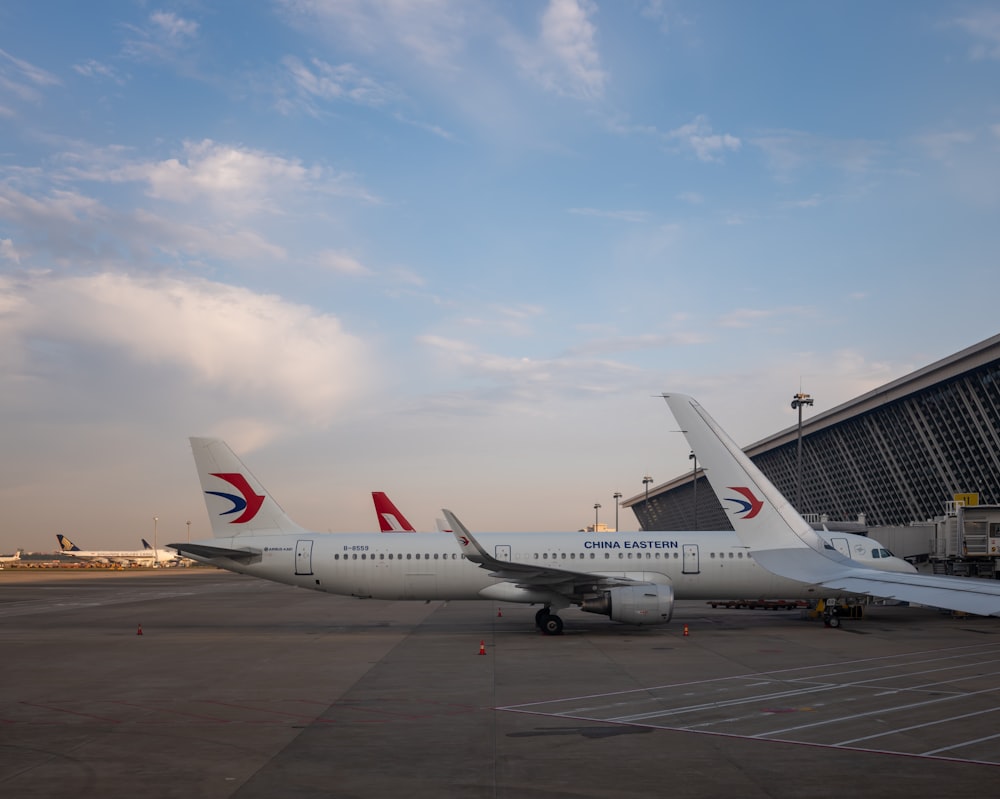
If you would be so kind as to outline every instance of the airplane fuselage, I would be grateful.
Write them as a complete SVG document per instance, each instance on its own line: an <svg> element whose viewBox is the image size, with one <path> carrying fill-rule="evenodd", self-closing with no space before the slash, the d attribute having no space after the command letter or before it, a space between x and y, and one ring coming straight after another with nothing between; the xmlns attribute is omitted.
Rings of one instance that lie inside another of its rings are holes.
<svg viewBox="0 0 1000 799"><path fill-rule="evenodd" d="M439 533L413 533L408 535L303 533L274 535L243 535L206 541L205 545L256 553L248 562L185 554L226 569L290 585L337 594L392 600L453 600L490 598L532 602L530 595L520 594L510 582L495 578L459 553L453 536ZM808 599L823 596L812 586L776 576L758 566L733 532L672 533L668 532L640 532L632 534L603 535L590 533L478 533L477 540L500 560L572 571L627 577L671 586L677 599L758 598ZM879 543L853 534L827 533L841 549L862 562Z"/></svg>

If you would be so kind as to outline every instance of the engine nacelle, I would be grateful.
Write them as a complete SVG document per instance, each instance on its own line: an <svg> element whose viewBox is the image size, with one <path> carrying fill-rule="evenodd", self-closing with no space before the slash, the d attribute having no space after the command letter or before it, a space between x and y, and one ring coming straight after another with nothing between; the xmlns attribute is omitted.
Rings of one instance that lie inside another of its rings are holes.
<svg viewBox="0 0 1000 799"><path fill-rule="evenodd" d="M635 625L668 623L672 616L674 600L672 587L663 585L618 586L605 591L600 596L582 601L581 609L586 612L608 615L612 620Z"/></svg>

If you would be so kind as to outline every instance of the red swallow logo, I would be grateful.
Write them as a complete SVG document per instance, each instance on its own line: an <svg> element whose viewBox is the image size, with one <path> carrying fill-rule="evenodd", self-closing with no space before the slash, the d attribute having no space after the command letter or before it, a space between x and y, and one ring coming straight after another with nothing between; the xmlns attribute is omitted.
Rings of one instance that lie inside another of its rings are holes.
<svg viewBox="0 0 1000 799"><path fill-rule="evenodd" d="M763 507L763 501L757 498L749 487L729 487L729 489L740 493L745 499L729 497L727 501L733 502L740 506L736 513L743 513L742 519L748 520L754 518Z"/></svg>

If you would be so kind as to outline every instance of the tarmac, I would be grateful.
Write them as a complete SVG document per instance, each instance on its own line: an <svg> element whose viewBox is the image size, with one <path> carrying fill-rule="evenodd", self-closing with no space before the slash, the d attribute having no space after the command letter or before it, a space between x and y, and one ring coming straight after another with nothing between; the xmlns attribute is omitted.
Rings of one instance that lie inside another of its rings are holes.
<svg viewBox="0 0 1000 799"><path fill-rule="evenodd" d="M110 572L11 570L0 571L0 797L247 799L283 797L504 797L770 797L983 797L1000 774L1000 618L957 617L927 608L875 607L833 630L799 612L712 608L705 602L678 602L671 625L638 629L574 611L565 611L566 634L550 638L534 630L534 608L488 602L388 602L335 597L203 568Z"/></svg>

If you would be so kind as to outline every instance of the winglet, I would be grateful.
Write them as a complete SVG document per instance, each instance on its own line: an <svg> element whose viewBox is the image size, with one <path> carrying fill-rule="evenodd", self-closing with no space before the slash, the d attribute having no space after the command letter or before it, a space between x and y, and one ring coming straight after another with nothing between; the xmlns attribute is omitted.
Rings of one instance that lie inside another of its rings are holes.
<svg viewBox="0 0 1000 799"><path fill-rule="evenodd" d="M481 564L493 561L493 559L452 511L445 509L441 509L460 547L462 554L474 563Z"/></svg>

